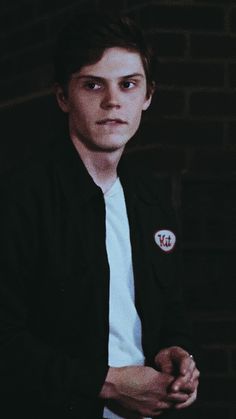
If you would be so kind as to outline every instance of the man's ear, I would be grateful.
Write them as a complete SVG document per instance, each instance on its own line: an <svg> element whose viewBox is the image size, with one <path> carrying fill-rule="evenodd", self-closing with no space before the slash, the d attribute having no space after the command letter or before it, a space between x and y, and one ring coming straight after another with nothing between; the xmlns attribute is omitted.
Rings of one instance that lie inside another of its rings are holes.
<svg viewBox="0 0 236 419"><path fill-rule="evenodd" d="M152 98L152 94L147 98L146 98L145 102L144 102L142 110L144 111L147 110L151 103Z"/></svg>
<svg viewBox="0 0 236 419"><path fill-rule="evenodd" d="M60 108L63 112L68 113L69 111L68 101L65 93L63 88L58 84L55 84L54 86L54 90L57 101Z"/></svg>
<svg viewBox="0 0 236 419"><path fill-rule="evenodd" d="M148 87L147 96L146 94L146 99L143 105L143 109L144 111L147 110L151 103L153 95L156 89L156 85L154 81L151 86Z"/></svg>

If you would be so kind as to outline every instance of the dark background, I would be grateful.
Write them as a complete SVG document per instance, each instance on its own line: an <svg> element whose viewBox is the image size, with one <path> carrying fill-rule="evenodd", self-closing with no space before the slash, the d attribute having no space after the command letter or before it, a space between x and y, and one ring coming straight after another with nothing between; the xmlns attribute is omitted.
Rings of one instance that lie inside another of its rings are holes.
<svg viewBox="0 0 236 419"><path fill-rule="evenodd" d="M171 180L173 202L179 218L183 239L186 299L196 335L201 347L202 356L201 365L202 375L199 400L194 409L182 414L181 418L204 418L236 419L236 242L236 0L165 0L161 1L121 0L117 1L29 0L0 0L0 122L1 130L0 153L0 173L10 168L24 164L32 155L45 153L53 137L61 137L65 130L62 116L56 107L51 88L52 78L51 53L55 35L67 19L77 11L91 8L123 10L136 18L145 29L153 41L159 57L158 89L151 109L145 113L141 129L128 148L127 157L134 166L152 166L158 176L168 175Z"/></svg>

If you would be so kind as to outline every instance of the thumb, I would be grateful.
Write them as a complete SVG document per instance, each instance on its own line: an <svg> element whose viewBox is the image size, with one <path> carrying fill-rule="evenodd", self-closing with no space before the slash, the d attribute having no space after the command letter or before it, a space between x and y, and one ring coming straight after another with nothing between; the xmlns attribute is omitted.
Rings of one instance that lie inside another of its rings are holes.
<svg viewBox="0 0 236 419"><path fill-rule="evenodd" d="M173 363L171 359L170 354L169 352L164 350L157 354L155 358L155 364L158 370L164 373L168 374L172 374L173 370Z"/></svg>

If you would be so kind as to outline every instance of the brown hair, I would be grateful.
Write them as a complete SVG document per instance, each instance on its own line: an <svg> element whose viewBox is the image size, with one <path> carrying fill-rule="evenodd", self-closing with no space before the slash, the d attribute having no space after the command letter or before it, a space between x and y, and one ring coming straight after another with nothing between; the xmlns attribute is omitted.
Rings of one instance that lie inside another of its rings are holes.
<svg viewBox="0 0 236 419"><path fill-rule="evenodd" d="M55 82L61 85L65 91L72 74L80 70L83 66L96 63L102 56L105 49L115 47L122 47L129 50L138 52L142 60L147 82L147 96L149 96L153 89L155 77L155 71L156 63L153 51L146 39L143 32L133 20L126 16L113 16L105 14L95 13L86 13L77 16L64 27L57 40L54 59Z"/></svg>

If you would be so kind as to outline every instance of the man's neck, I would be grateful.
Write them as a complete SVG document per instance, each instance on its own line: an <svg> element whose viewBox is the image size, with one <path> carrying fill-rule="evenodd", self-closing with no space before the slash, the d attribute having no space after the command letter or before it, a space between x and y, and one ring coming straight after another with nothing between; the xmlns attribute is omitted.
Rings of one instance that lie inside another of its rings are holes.
<svg viewBox="0 0 236 419"><path fill-rule="evenodd" d="M117 178L117 167L123 151L122 149L111 151L98 151L90 150L82 143L78 141L72 137L72 141L84 164L88 172L96 184L102 189L103 193L107 192L111 187L114 183Z"/></svg>

